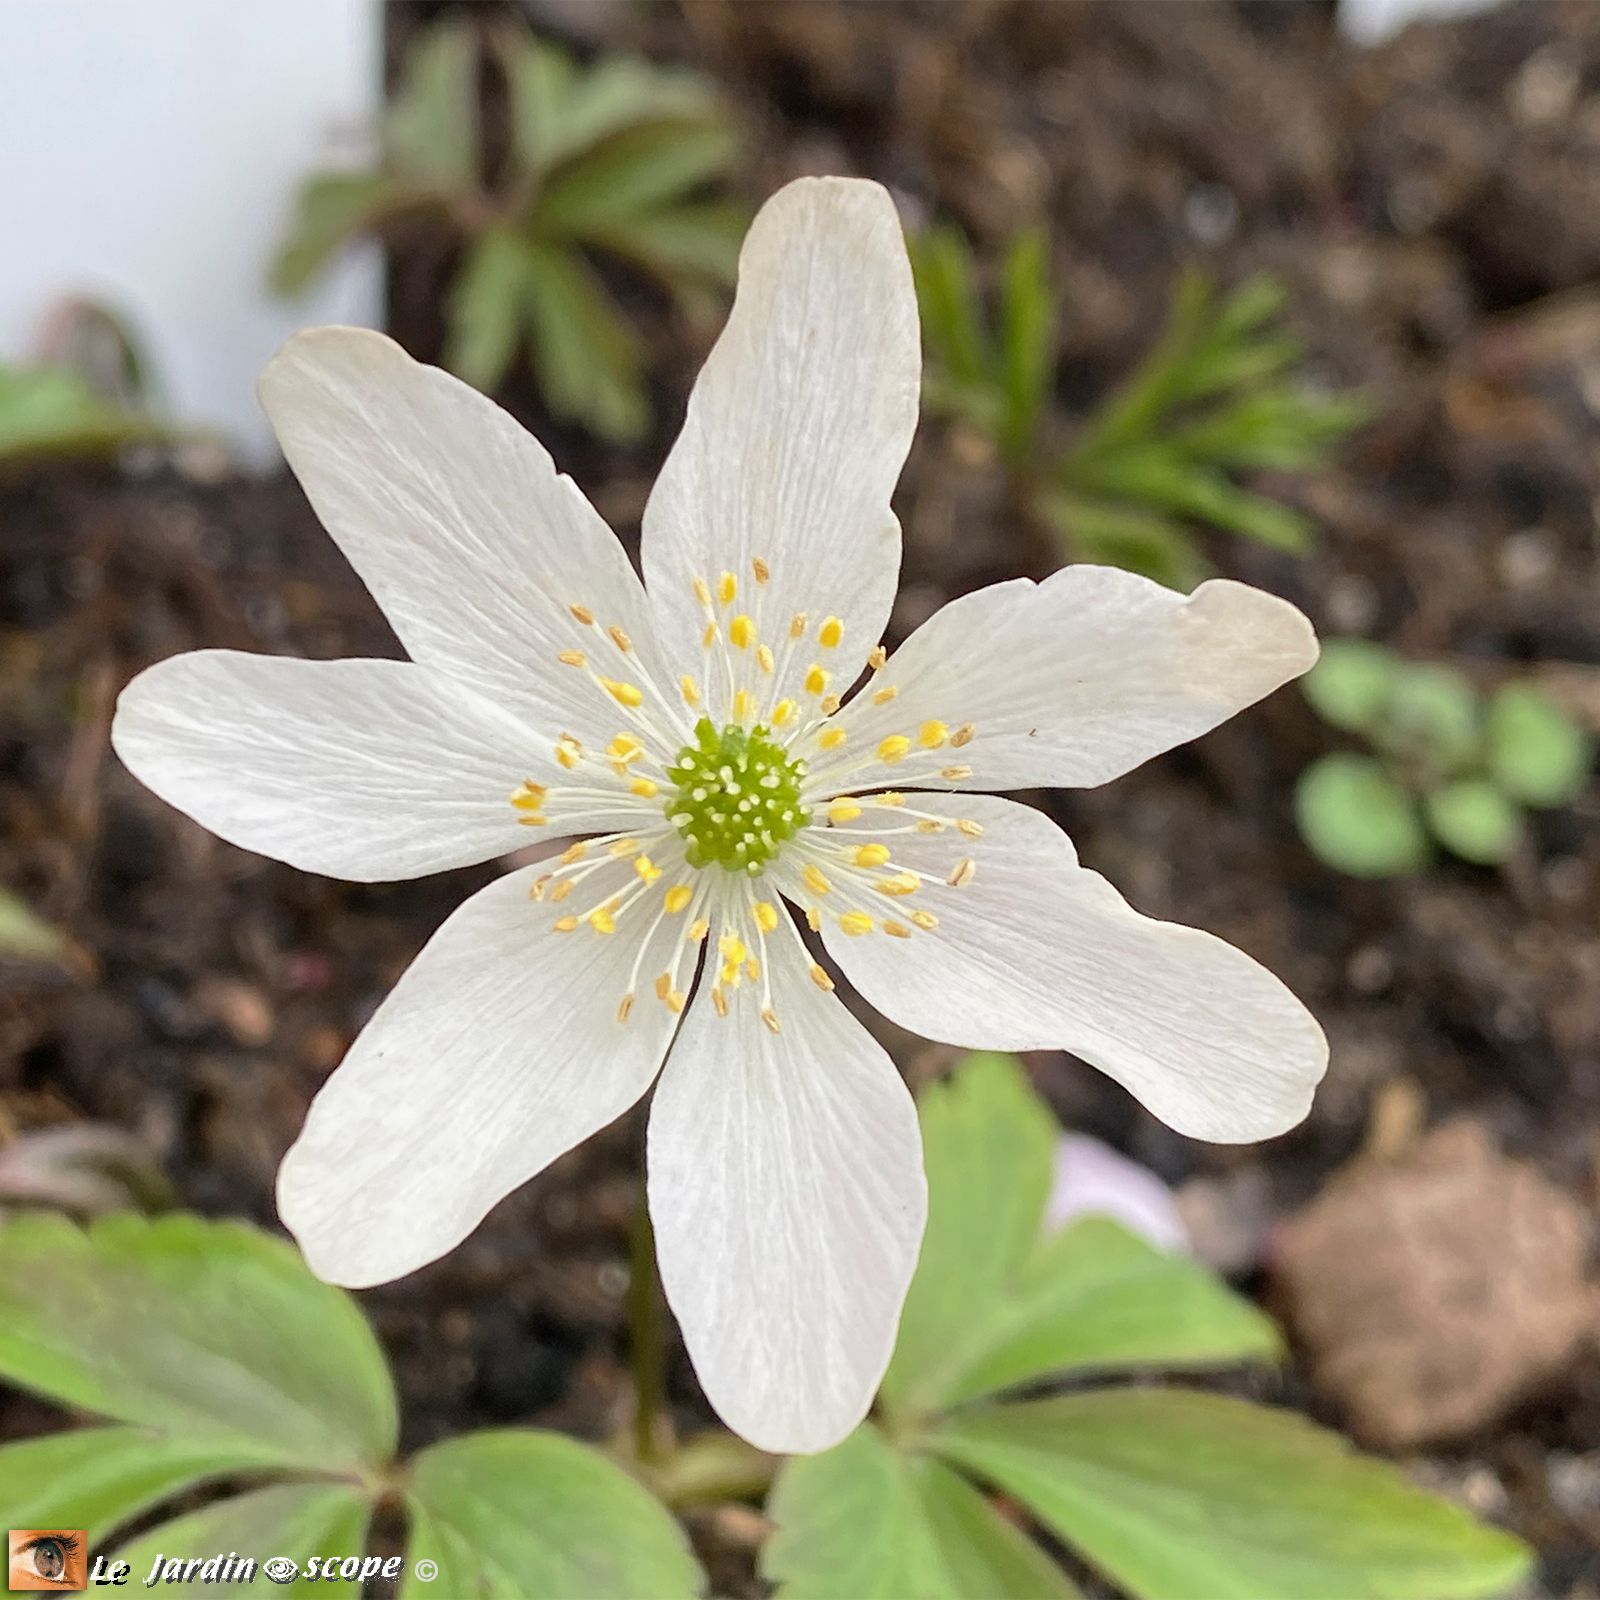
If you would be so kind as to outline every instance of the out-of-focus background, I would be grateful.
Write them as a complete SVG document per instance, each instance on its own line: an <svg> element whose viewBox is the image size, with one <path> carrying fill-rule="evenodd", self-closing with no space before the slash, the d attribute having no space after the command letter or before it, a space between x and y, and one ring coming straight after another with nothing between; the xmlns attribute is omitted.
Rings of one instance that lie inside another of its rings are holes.
<svg viewBox="0 0 1600 1600"><path fill-rule="evenodd" d="M931 404L896 500L907 540L895 640L955 593L1092 554L1183 581L1217 570L1293 598L1327 635L1373 640L1482 697L1529 689L1582 734L1600 721L1600 5L1508 4L1406 25L1399 5L1297 3L723 0L465 6L5 0L0 16L0 1205L161 1203L272 1221L272 1176L315 1090L430 931L492 868L384 888L316 879L225 846L151 797L116 764L106 734L119 688L151 660L205 644L316 657L396 653L395 641L274 456L249 385L279 339L312 321L370 321L498 393L629 540L726 301L729 254L753 205L800 173L861 173L889 185L920 246L926 293L973 282L993 323L1011 286L1049 355L1023 443L986 411L986 373L961 370L961 316L931 317ZM1106 789L1047 800L1081 852L1144 912L1206 927L1264 960L1310 1004L1332 1039L1332 1071L1304 1128L1263 1148L1218 1149L1180 1140L1083 1064L1043 1054L1028 1066L1067 1126L1116 1148L1160 1180L1190 1247L1284 1318L1295 1359L1249 1391L1304 1408L1539 1547L1541 1595L1600 1597L1600 1324L1592 1262L1600 1167L1600 799L1591 777L1514 813L1445 810L1395 746L1321 821L1305 812L1306 769L1373 744L1295 689ZM627 1388L619 1360L634 1130L625 1121L526 1186L444 1262L364 1298L397 1365L411 1442L485 1423L528 1420L598 1436ZM1292 449L1245 442L1119 479L1088 450L1135 373L1173 378L1175 341L1217 334L1230 306L1245 333L1231 378L1201 375L1200 398L1239 380L1248 435L1250 361L1304 404ZM617 81L589 109L623 143L551 156L519 147L518 97L529 25L574 76L625 55L678 71ZM720 1593L755 1593L746 1522L696 1528ZM913 1084L945 1071L951 1052L886 1032ZM0 1437L38 1431L46 1408L6 1396ZM681 1354L671 1388L683 1418L707 1415ZM1410 838L1413 800L1439 838Z"/></svg>

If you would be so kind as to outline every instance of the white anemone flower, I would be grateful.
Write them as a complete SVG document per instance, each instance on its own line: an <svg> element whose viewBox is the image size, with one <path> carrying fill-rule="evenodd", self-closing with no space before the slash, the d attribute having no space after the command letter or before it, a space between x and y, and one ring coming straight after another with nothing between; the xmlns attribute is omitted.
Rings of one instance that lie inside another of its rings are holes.
<svg viewBox="0 0 1600 1600"><path fill-rule="evenodd" d="M837 1442L863 1417L886 1365L925 1223L926 1196L915 1107L890 1057L840 1000L800 921L865 1000L904 1028L962 1047L1069 1050L1109 1074L1176 1130L1209 1141L1259 1140L1300 1121L1327 1059L1319 1027L1282 984L1248 956L1205 933L1136 914L1040 811L974 791L1104 783L1216 725L1309 667L1317 648L1305 617L1282 600L1226 580L1182 596L1120 570L1081 566L956 598L885 657L901 535L889 501L917 422L920 360L916 307L903 237L887 192L868 181L793 182L764 206L742 249L737 297L643 517L643 584L598 514L536 440L489 400L371 331L324 327L295 336L264 372L260 396L310 502L390 620L410 659L313 662L206 649L151 666L122 693L112 738L125 764L156 793L226 840L306 870L357 881L400 879L496 858L546 837L574 841L472 896L435 933L316 1098L278 1179L279 1210L319 1276L352 1287L396 1279L454 1248L504 1196L655 1089L648 1125L648 1194L664 1288L709 1401L733 1429L770 1451L813 1452Z"/></svg>

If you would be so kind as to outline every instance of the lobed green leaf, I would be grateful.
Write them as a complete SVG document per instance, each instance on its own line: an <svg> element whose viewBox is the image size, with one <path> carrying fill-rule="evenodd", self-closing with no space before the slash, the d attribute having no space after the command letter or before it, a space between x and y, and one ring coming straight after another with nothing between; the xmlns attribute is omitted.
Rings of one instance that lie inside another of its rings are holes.
<svg viewBox="0 0 1600 1600"><path fill-rule="evenodd" d="M1377 760L1363 755L1337 753L1320 758L1302 772L1295 791L1295 813L1300 834L1310 849L1329 866L1353 876L1377 878L1399 875L1420 869L1429 859L1428 838L1414 803Z"/></svg>
<svg viewBox="0 0 1600 1600"><path fill-rule="evenodd" d="M1594 740L1541 691L1526 685L1507 685L1492 698L1487 709L1486 738L1489 767L1496 782L1508 794L1530 807L1555 807L1570 803L1585 786L1594 761Z"/></svg>

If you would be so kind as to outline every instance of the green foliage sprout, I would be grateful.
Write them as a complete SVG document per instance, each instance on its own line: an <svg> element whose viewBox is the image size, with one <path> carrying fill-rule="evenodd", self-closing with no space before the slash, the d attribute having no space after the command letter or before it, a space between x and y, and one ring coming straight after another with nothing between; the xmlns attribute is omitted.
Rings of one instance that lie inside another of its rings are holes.
<svg viewBox="0 0 1600 1600"><path fill-rule="evenodd" d="M458 15L424 28L410 49L383 124L381 160L370 172L317 172L306 179L271 275L274 288L292 295L307 286L347 244L363 234L389 238L420 224L457 241L461 258L448 296L445 365L481 390L495 390L524 350L549 410L615 443L637 440L650 424L644 342L595 266L599 258L647 276L690 315L710 309L733 279L747 215L742 208L704 193L734 162L738 136L712 85L690 72L617 56L583 67L556 45L510 22L487 29ZM510 127L507 150L492 183L480 104L480 73L487 61L504 77Z"/></svg>
<svg viewBox="0 0 1600 1600"><path fill-rule="evenodd" d="M1208 572L1194 530L1215 527L1295 554L1309 548L1315 529L1304 515L1235 481L1254 471L1303 471L1323 465L1338 441L1368 417L1368 405L1356 395L1319 392L1302 381L1300 342L1277 325L1287 292L1271 278L1256 277L1226 295L1201 271L1187 271L1177 285L1165 329L1147 357L1062 448L1055 442L1063 427L1052 411L1052 381L1058 319L1045 235L1036 229L1015 236L1000 261L992 326L978 288L978 264L969 241L945 227L913 243L913 262L927 354L926 399L930 409L962 421L993 447L1025 509L1054 532L1069 558L1114 564L1187 590Z"/></svg>
<svg viewBox="0 0 1600 1600"><path fill-rule="evenodd" d="M1526 809L1561 807L1574 799L1587 782L1595 747L1589 734L1535 687L1512 682L1485 699L1461 676L1442 666L1407 662L1382 646L1359 639L1328 640L1318 663L1301 683L1309 703L1327 723L1362 740L1368 750L1330 753L1307 767L1296 788L1296 816L1305 843L1328 865L1356 877L1386 877L1417 871L1429 862L1434 841L1463 860L1486 866L1502 863L1516 851L1526 833Z"/></svg>

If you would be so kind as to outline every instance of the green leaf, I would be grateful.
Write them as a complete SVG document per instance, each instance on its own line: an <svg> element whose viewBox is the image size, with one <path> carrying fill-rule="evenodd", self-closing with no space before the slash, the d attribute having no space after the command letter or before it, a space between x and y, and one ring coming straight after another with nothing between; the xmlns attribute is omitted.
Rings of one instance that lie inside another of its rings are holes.
<svg viewBox="0 0 1600 1600"><path fill-rule="evenodd" d="M1515 851L1523 835L1523 817L1520 808L1487 779L1461 779L1435 787L1423 796L1424 814L1435 837L1460 858L1480 865L1497 865L1508 859Z"/></svg>
<svg viewBox="0 0 1600 1600"><path fill-rule="evenodd" d="M981 302L976 289L972 248L958 230L938 228L908 242L924 340L931 369L943 368L945 378L957 388L993 386L993 357L989 349Z"/></svg>
<svg viewBox="0 0 1600 1600"><path fill-rule="evenodd" d="M1033 229L1017 235L1008 250L1003 267L1000 300L1000 360L1005 404L999 442L1005 457L1018 469L1029 465L1037 441L1055 366L1057 330L1054 299L1049 282L1048 241L1043 229Z"/></svg>
<svg viewBox="0 0 1600 1600"><path fill-rule="evenodd" d="M1463 1510L1416 1489L1391 1465L1355 1455L1345 1441L1298 1416L1207 1393L1160 1389L1111 1389L964 1414L945 1423L932 1441L942 1454L1024 1502L1054 1534L1074 1547L1114 1582L1142 1600L1457 1600L1505 1593L1528 1572L1530 1554L1516 1538L1475 1523Z"/></svg>
<svg viewBox="0 0 1600 1600"><path fill-rule="evenodd" d="M644 345L622 316L590 269L576 256L545 246L529 245L530 262L525 301L530 330L533 372L547 403L556 415L583 423L609 442L628 443L641 437L649 422L649 405L643 377Z"/></svg>
<svg viewBox="0 0 1600 1600"><path fill-rule="evenodd" d="M520 348L529 283L535 264L526 241L508 230L494 227L468 243L460 272L451 287L448 309L448 337L443 362L448 369L483 392L492 393L504 378Z"/></svg>
<svg viewBox="0 0 1600 1600"><path fill-rule="evenodd" d="M349 1484L303 1483L271 1486L228 1499L154 1527L113 1553L131 1566L130 1584L144 1584L158 1556L168 1560L206 1559L231 1553L260 1562L282 1556L302 1567L313 1557L361 1555L365 1548L371 1505L366 1494ZM204 1581L199 1593L259 1599L266 1586L258 1570L253 1582ZM302 1576L288 1585L270 1584L270 1594L304 1600L328 1593L329 1582Z"/></svg>
<svg viewBox="0 0 1600 1600"><path fill-rule="evenodd" d="M12 1522L23 1526L83 1528L91 1542L99 1542L140 1513L187 1488L212 1478L260 1467L261 1461L226 1444L168 1436L153 1430L127 1427L95 1427L65 1431L0 1447L0 1505Z"/></svg>
<svg viewBox="0 0 1600 1600"><path fill-rule="evenodd" d="M303 292L345 246L360 235L376 231L395 216L431 201L429 194L384 173L368 173L326 173L312 175L299 187L292 216L269 272L269 285L274 292L290 296Z"/></svg>
<svg viewBox="0 0 1600 1600"><path fill-rule="evenodd" d="M478 38L476 28L463 18L449 16L427 27L409 48L385 120L385 143L390 160L399 172L453 189L470 189L476 184L480 160L480 131L478 74Z"/></svg>
<svg viewBox="0 0 1600 1600"><path fill-rule="evenodd" d="M703 1576L677 1523L645 1489L597 1451L558 1435L520 1430L471 1433L425 1449L413 1459L407 1496L413 1517L403 1600L442 1595L512 1600L536 1594L542 1600L686 1600L703 1592ZM438 1563L438 1587L415 1579L415 1564L424 1559Z"/></svg>
<svg viewBox="0 0 1600 1600"><path fill-rule="evenodd" d="M0 1228L0 1377L70 1406L175 1435L235 1447L248 1459L332 1473L385 1463L394 1449L397 1427L392 1383L371 1329L348 1295L314 1279L290 1245L241 1223L212 1223L186 1214L150 1219L124 1214L102 1217L82 1231L56 1216L29 1213Z"/></svg>
<svg viewBox="0 0 1600 1600"><path fill-rule="evenodd" d="M68 368L51 366L20 368L0 364L0 472L46 459L76 457L109 457L127 445L142 442L162 442L176 438L175 430L138 411L131 410L100 395L83 376Z"/></svg>
<svg viewBox="0 0 1600 1600"><path fill-rule="evenodd" d="M676 289L686 277L726 285L735 280L739 250L750 219L742 205L710 201L680 205L666 211L632 216L613 225L603 225L589 229L588 242L657 276L669 288Z"/></svg>
<svg viewBox="0 0 1600 1600"><path fill-rule="evenodd" d="M937 1460L899 1455L869 1423L829 1452L786 1462L765 1508L777 1528L761 1553L761 1575L777 1585L777 1600L999 1600L1068 1600L1078 1592L1040 1549L961 1478Z"/></svg>
<svg viewBox="0 0 1600 1600"><path fill-rule="evenodd" d="M1380 724L1404 665L1386 647L1358 638L1337 638L1324 642L1318 661L1299 682L1307 701L1324 721L1347 731L1370 732Z"/></svg>
<svg viewBox="0 0 1600 1600"><path fill-rule="evenodd" d="M979 1053L968 1057L951 1079L924 1089L918 1104L930 1201L928 1221L918 1266L902 1314L898 1342L882 1386L883 1400L900 1411L921 1411L937 1407L961 1364L952 1359L952 1346L966 1338L975 1312L999 1295L1030 1254L1038 1238L1052 1177L1057 1125L1012 1057Z"/></svg>
<svg viewBox="0 0 1600 1600"><path fill-rule="evenodd" d="M1525 804L1537 807L1557 807L1569 803L1585 786L1594 761L1594 743L1587 733L1542 692L1529 686L1511 685L1502 688L1489 703L1486 727L1489 767L1500 788Z"/></svg>
<svg viewBox="0 0 1600 1600"><path fill-rule="evenodd" d="M1480 755L1482 743L1481 706L1475 690L1460 674L1439 665L1406 665L1393 687L1386 717L1378 732L1380 743L1388 750L1426 760L1437 774L1446 776L1474 762Z"/></svg>
<svg viewBox="0 0 1600 1600"><path fill-rule="evenodd" d="M1179 521L1128 502L1092 500L1079 496L1051 492L1041 498L1040 509L1061 534L1070 558L1112 565L1143 575L1183 593L1191 590L1209 574L1210 569L1194 539Z"/></svg>
<svg viewBox="0 0 1600 1600"><path fill-rule="evenodd" d="M1321 757L1303 772L1296 787L1295 806L1298 829L1309 848L1329 866L1356 877L1387 877L1415 871L1428 862L1428 839L1415 805L1378 762L1369 757L1342 753Z"/></svg>

